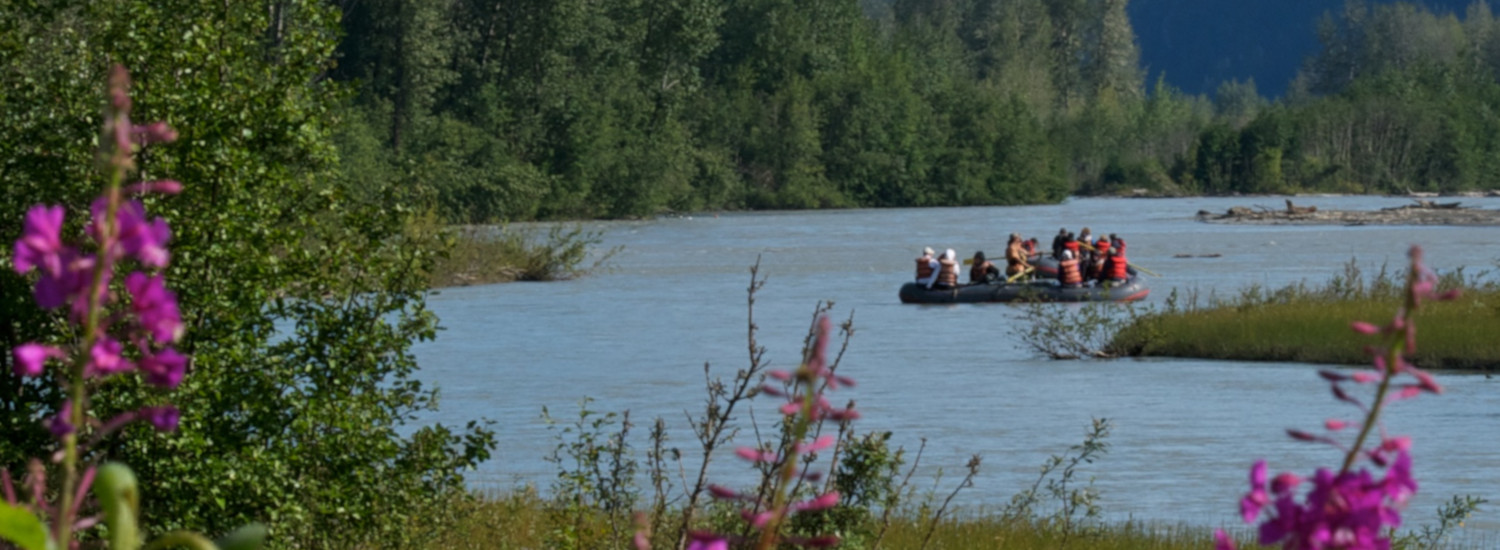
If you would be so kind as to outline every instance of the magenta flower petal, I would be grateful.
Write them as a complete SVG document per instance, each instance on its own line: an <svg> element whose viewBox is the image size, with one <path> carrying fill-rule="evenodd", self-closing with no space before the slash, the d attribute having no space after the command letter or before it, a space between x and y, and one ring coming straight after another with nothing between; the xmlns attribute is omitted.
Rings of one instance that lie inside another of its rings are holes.
<svg viewBox="0 0 1500 550"><path fill-rule="evenodd" d="M28 210L24 218L22 238L15 242L13 266L17 273L25 273L39 266L55 275L60 269L60 262L58 256L63 249L60 232L64 219L64 209L60 206L35 205Z"/></svg>
<svg viewBox="0 0 1500 550"><path fill-rule="evenodd" d="M1279 496L1288 494L1302 483L1302 479L1298 476L1289 472L1285 472L1278 475L1272 480L1270 485L1272 493Z"/></svg>
<svg viewBox="0 0 1500 550"><path fill-rule="evenodd" d="M45 425L54 436L60 439L73 432L75 428L70 421L71 411L72 407L71 400L64 401L59 411L53 416L44 421Z"/></svg>
<svg viewBox="0 0 1500 550"><path fill-rule="evenodd" d="M763 463L771 463L778 461L778 456L774 452L768 451L764 451L749 447L741 447L736 450L737 455L749 461Z"/></svg>
<svg viewBox="0 0 1500 550"><path fill-rule="evenodd" d="M163 432L168 432L175 431L178 427L180 420L180 412L176 407L168 405L167 406L151 407L145 407L139 410L140 417L145 419L157 430Z"/></svg>
<svg viewBox="0 0 1500 550"><path fill-rule="evenodd" d="M156 353L142 356L138 366L145 375L147 383L160 387L171 389L179 385L184 376L187 362L186 358L171 348L166 348Z"/></svg>
<svg viewBox="0 0 1500 550"><path fill-rule="evenodd" d="M142 328L152 335L153 340L159 343L174 342L180 339L183 328L175 294L165 287L164 280L160 275L150 277L138 272L128 275L125 282L127 290L132 296L131 308Z"/></svg>
<svg viewBox="0 0 1500 550"><path fill-rule="evenodd" d="M122 357L123 348L122 344L106 335L99 338L91 348L89 363L85 370L85 376L104 376L129 370L132 366L129 361Z"/></svg>
<svg viewBox="0 0 1500 550"><path fill-rule="evenodd" d="M1222 529L1216 529L1214 535L1215 543L1214 550L1236 550L1235 544L1232 538Z"/></svg>
<svg viewBox="0 0 1500 550"><path fill-rule="evenodd" d="M819 496L813 499L796 504L792 507L798 511L811 511L822 510L834 507L838 504L841 495L835 491Z"/></svg>
<svg viewBox="0 0 1500 550"><path fill-rule="evenodd" d="M25 377L37 377L43 373L46 360L52 358L60 358L65 356L60 349L35 343L26 343L12 350L15 361L14 370L17 375Z"/></svg>
<svg viewBox="0 0 1500 550"><path fill-rule="evenodd" d="M832 446L836 439L831 435L822 435L814 442L804 445L798 444L796 452L804 454L816 452Z"/></svg>
<svg viewBox="0 0 1500 550"><path fill-rule="evenodd" d="M689 534L689 542L685 550L729 550L728 540L720 535L715 534L694 532Z"/></svg>
<svg viewBox="0 0 1500 550"><path fill-rule="evenodd" d="M1380 329L1377 326L1367 322L1356 321L1351 323L1351 328L1356 332L1367 335L1373 335L1378 333Z"/></svg>

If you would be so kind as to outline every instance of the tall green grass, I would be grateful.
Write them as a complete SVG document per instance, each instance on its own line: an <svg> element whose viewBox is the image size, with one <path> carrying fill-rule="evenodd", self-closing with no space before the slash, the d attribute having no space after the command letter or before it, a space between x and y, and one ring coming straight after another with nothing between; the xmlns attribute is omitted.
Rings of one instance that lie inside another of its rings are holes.
<svg viewBox="0 0 1500 550"><path fill-rule="evenodd" d="M1368 363L1370 356L1361 350L1373 340L1350 331L1350 321L1360 320L1384 324L1401 305L1401 275L1382 271L1367 280L1351 261L1344 272L1319 287L1298 283L1274 290L1252 287L1229 299L1172 296L1165 310L1138 318L1115 335L1110 346L1131 355L1348 364ZM1432 303L1419 312L1420 344L1412 355L1414 363L1426 369L1500 369L1500 301L1500 287L1481 276L1465 277L1461 271L1442 275L1439 288L1465 287L1466 293L1457 301Z"/></svg>
<svg viewBox="0 0 1500 550"><path fill-rule="evenodd" d="M591 251L602 243L602 232L585 229L581 226L566 227L555 226L544 232L533 229L520 229L513 226L473 226L450 229L447 241L447 253L438 259L431 272L431 286L435 288L517 281L546 281L571 279L599 269L618 249L610 249L591 262L586 263Z"/></svg>
<svg viewBox="0 0 1500 550"><path fill-rule="evenodd" d="M1214 547L1211 527L1150 524L1139 522L1102 523L1067 533L1043 521L1007 519L1000 515L977 511L961 513L933 524L927 516L911 512L893 518L879 547L894 550L923 548L930 529L932 538L924 547L934 550L1052 549L1149 550L1201 550ZM560 548L561 534L584 535L566 544L576 548L631 548L628 533L612 538L603 513L582 523L554 510L555 504L539 497L533 490L514 493L484 493L453 508L453 519L425 537L428 547L470 550ZM857 550L874 546L871 540L852 540L838 548ZM1239 534L1243 548L1255 548L1247 529ZM657 548L670 548L668 541L658 540ZM435 520L427 528L440 526Z"/></svg>

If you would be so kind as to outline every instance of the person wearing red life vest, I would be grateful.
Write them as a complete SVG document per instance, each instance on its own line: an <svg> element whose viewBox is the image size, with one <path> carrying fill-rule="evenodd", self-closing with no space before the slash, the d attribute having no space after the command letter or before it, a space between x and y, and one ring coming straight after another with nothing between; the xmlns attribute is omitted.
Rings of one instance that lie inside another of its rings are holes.
<svg viewBox="0 0 1500 550"><path fill-rule="evenodd" d="M1108 281L1118 283L1123 283L1129 279L1128 260L1121 250L1115 249L1108 258L1101 276L1101 281Z"/></svg>
<svg viewBox="0 0 1500 550"><path fill-rule="evenodd" d="M926 287L930 289L936 280L940 265L938 261L934 256L934 252L932 248L928 247L923 250L923 255L916 259L916 283Z"/></svg>

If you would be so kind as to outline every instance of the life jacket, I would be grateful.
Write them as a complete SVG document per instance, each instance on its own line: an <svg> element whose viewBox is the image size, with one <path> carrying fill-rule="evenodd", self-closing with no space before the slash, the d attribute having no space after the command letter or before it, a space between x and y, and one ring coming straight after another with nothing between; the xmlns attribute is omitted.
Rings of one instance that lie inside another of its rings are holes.
<svg viewBox="0 0 1500 550"><path fill-rule="evenodd" d="M1029 241L1023 241L1022 246L1023 250L1029 255L1034 255L1036 252L1036 243Z"/></svg>
<svg viewBox="0 0 1500 550"><path fill-rule="evenodd" d="M1106 264L1105 277L1109 279L1120 280L1125 280L1130 277L1127 270L1128 262L1125 256L1117 253L1109 258Z"/></svg>
<svg viewBox="0 0 1500 550"><path fill-rule="evenodd" d="M928 256L924 256L916 259L916 276L917 280L924 280L932 276L933 270L931 263L932 258Z"/></svg>
<svg viewBox="0 0 1500 550"><path fill-rule="evenodd" d="M987 282L988 271L995 268L993 263L989 261L986 261L981 264L976 264L971 268L970 277L970 283L982 283Z"/></svg>
<svg viewBox="0 0 1500 550"><path fill-rule="evenodd" d="M1109 252L1111 245L1110 241L1106 240L1099 240L1096 245L1097 254L1104 256Z"/></svg>
<svg viewBox="0 0 1500 550"><path fill-rule="evenodd" d="M940 266L940 270L936 282L956 287L958 284L958 274L957 263L946 259L939 260Z"/></svg>
<svg viewBox="0 0 1500 550"><path fill-rule="evenodd" d="M1113 247L1118 250L1119 250L1121 254L1125 253L1126 246L1126 242L1122 239L1117 239L1113 243Z"/></svg>
<svg viewBox="0 0 1500 550"><path fill-rule="evenodd" d="M1079 256L1080 249L1079 242L1075 240L1071 241L1067 241L1063 244L1065 249L1073 252L1075 258Z"/></svg>
<svg viewBox="0 0 1500 550"><path fill-rule="evenodd" d="M1079 260L1075 259L1069 259L1060 261L1058 274L1060 282L1065 285L1078 285L1082 283L1082 277L1079 268Z"/></svg>

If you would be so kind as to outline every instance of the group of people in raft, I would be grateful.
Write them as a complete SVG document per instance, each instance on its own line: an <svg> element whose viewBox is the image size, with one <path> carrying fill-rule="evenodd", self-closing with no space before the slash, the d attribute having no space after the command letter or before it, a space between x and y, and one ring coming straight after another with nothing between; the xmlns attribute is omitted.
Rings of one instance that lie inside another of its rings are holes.
<svg viewBox="0 0 1500 550"><path fill-rule="evenodd" d="M1116 234L1096 238L1086 226L1077 236L1065 228L1060 229L1052 244L1052 255L1059 263L1057 281L1064 287L1081 287L1088 281L1097 281L1101 284L1126 282L1130 277L1129 263L1125 254L1126 242ZM1019 234L1012 233L1005 254L1006 267L1003 274L995 264L987 260L982 250L974 254L969 275L969 284L992 284L1034 274L1034 269L1030 262L1030 257L1038 255L1038 240L1034 238L1023 240ZM952 289L959 286L959 265L953 249L948 249L940 256L935 256L934 250L928 246L916 260L916 282L932 289Z"/></svg>

